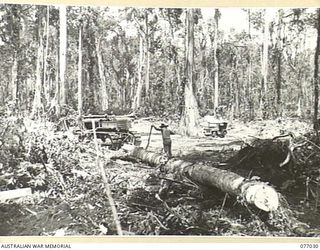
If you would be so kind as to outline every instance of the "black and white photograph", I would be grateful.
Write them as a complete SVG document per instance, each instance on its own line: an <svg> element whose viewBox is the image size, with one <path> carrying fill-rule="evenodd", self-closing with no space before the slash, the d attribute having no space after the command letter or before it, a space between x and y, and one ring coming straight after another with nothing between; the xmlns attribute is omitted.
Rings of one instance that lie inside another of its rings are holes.
<svg viewBox="0 0 320 250"><path fill-rule="evenodd" d="M235 7L163 8L124 7L89 5L67 5L9 4L1 3L0 11L0 236L210 236L301 237L320 238L320 124L319 106L320 8Z"/></svg>

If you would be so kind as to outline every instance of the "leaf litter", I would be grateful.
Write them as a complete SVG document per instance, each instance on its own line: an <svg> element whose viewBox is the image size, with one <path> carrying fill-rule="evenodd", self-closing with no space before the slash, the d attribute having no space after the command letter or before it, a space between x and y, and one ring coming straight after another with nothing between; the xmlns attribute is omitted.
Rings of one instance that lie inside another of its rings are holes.
<svg viewBox="0 0 320 250"><path fill-rule="evenodd" d="M285 197L288 202L288 207L273 218L244 205L236 199L227 195L216 189L211 189L174 181L160 174L159 170L138 162L116 159L106 161L104 166L124 235L213 235L226 236L231 235L246 236L319 236L319 221L313 218L319 218L319 168L320 158L318 142L308 130L307 123L291 121L285 123L277 121L264 121L248 124L233 122L226 138L185 138L178 135L173 136L173 153L176 157L193 162L201 161L206 164L216 165L236 156L253 138L267 139L289 131L295 131L295 143L304 145L294 148L295 164L284 175L283 181L274 185ZM70 131L60 131L54 124L47 122L40 123L29 120L18 120L7 122L2 116L3 124L11 124L1 130L0 171L0 191L29 187L34 191L32 196L7 201L0 204L2 216L0 222L0 235L117 235L116 227L113 219L109 201L104 192L104 186L95 161L96 155L94 143L90 138L80 139ZM308 231L302 227L295 232L290 229L290 222L286 219L292 215L307 225ZM160 135L155 133L152 138L149 150L156 152L162 152L162 143ZM248 175L252 169L272 183L272 175L263 175L263 171L252 168L246 164L248 170L240 167L235 170ZM158 121L136 121L137 130L149 131L150 124ZM111 153L108 149L101 147L101 154L107 158ZM147 132L142 137L142 147L147 143ZM253 156L250 164L256 164L256 160Z"/></svg>

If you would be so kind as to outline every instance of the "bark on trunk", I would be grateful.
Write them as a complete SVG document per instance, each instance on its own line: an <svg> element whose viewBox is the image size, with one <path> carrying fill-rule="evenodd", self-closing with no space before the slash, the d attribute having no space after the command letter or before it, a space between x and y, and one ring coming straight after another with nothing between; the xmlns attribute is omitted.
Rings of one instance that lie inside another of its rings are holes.
<svg viewBox="0 0 320 250"><path fill-rule="evenodd" d="M239 118L241 117L241 110L240 106L241 102L240 97L241 93L239 92L241 91L240 88L239 77L240 76L236 75L236 79L234 80L236 80L235 85L236 83L235 89L236 87L235 92L235 105L236 111L235 109L236 113L235 111L236 114L236 117Z"/></svg>
<svg viewBox="0 0 320 250"><path fill-rule="evenodd" d="M198 89L199 99L198 97L199 104L202 109L206 109L207 107L207 102L206 93L207 85L206 87L208 69L207 65L206 46L207 46L206 41L206 37L204 33L202 33L202 38L200 44L200 60L202 69L201 70L199 74L199 85Z"/></svg>
<svg viewBox="0 0 320 250"><path fill-rule="evenodd" d="M13 58L13 62L11 72L11 79L12 99L15 104L17 101L17 93L18 85L17 81L18 67L17 57L17 53L15 51Z"/></svg>
<svg viewBox="0 0 320 250"><path fill-rule="evenodd" d="M214 20L215 18L214 44L213 43L214 49L214 105L215 111L216 111L219 105L219 82L218 71L219 73L218 67L217 50L218 42L217 44L218 38L218 28L219 14L219 10L217 9L215 9L215 13Z"/></svg>
<svg viewBox="0 0 320 250"><path fill-rule="evenodd" d="M50 89L51 89L49 85L49 74L47 77L48 59L47 61L48 56L49 44L49 22L50 10L50 6L47 6L45 26L45 38L46 36L45 45L45 49L43 59L43 80L44 94L46 102L47 103L51 102L50 101Z"/></svg>
<svg viewBox="0 0 320 250"><path fill-rule="evenodd" d="M78 54L78 113L80 117L82 114L82 77L82 24L81 22L79 29L79 37Z"/></svg>
<svg viewBox="0 0 320 250"><path fill-rule="evenodd" d="M316 130L317 136L318 134L318 125L317 121L318 117L318 113L319 93L319 63L320 43L320 10L318 7L317 12L317 42L315 54L314 63L314 126Z"/></svg>
<svg viewBox="0 0 320 250"><path fill-rule="evenodd" d="M101 50L101 41L99 37L96 41L97 47L96 45L96 50L98 62L98 69L101 83L100 86L101 93L100 95L101 99L100 101L102 110L105 111L108 109L109 100L108 99L107 86L106 79L105 75L103 62ZM120 99L119 97L118 100Z"/></svg>
<svg viewBox="0 0 320 250"><path fill-rule="evenodd" d="M150 66L150 58L149 45L150 41L149 37L148 20L148 14L146 11L145 16L145 54L146 60L145 65L146 63L145 74L145 86L146 98L148 98L149 94L149 84Z"/></svg>
<svg viewBox="0 0 320 250"><path fill-rule="evenodd" d="M251 28L251 13L249 8L248 11L248 31L249 41L250 47L249 45L248 60L248 75L247 94L247 100L249 108L249 120L252 120L254 117L253 103L251 95L252 83L252 71L253 73L252 66L252 48L251 43L252 45Z"/></svg>
<svg viewBox="0 0 320 250"><path fill-rule="evenodd" d="M12 41L14 50L13 55L13 62L11 70L11 88L12 100L17 107L18 105L19 93L19 82L21 78L20 75L21 64L20 66L21 56L22 52L21 51L20 38L21 40L20 30L21 28L20 7L16 5L13 5L11 10L12 10L11 14L12 36Z"/></svg>
<svg viewBox="0 0 320 250"><path fill-rule="evenodd" d="M141 101L142 85L143 84L142 79L143 61L143 38L140 34L139 57L138 74L138 81L137 88L134 99L133 106L133 110L137 110L141 105Z"/></svg>
<svg viewBox="0 0 320 250"><path fill-rule="evenodd" d="M180 123L180 126L183 134L190 136L196 134L197 121L199 117L198 105L194 93L194 86L193 88L194 82L193 70L194 62L194 16L193 9L189 9L187 12L187 44L186 57L187 61L185 69L185 74L187 81L184 88L184 107L183 112Z"/></svg>
<svg viewBox="0 0 320 250"><path fill-rule="evenodd" d="M229 74L229 94L230 98L229 109L229 119L232 121L234 118L234 95L233 80L233 76L234 72L233 74L234 69L232 66Z"/></svg>
<svg viewBox="0 0 320 250"><path fill-rule="evenodd" d="M262 118L266 118L266 111L265 109L268 105L268 84L267 80L268 70L268 56L269 36L269 22L268 17L269 19L268 13L269 15L268 10L265 9L264 31L263 36L263 43L262 60L261 75L262 73L261 84L261 95L260 106Z"/></svg>
<svg viewBox="0 0 320 250"><path fill-rule="evenodd" d="M44 57L43 50L43 39L41 30L43 21L42 18L43 18L42 13L42 9L40 6L38 9L38 48L37 53L36 74L36 79L35 90L34 99L33 103L32 116L39 116L43 110L42 99L41 101L42 87L42 82L43 78L42 78L43 60L43 55Z"/></svg>
<svg viewBox="0 0 320 250"><path fill-rule="evenodd" d="M82 41L86 43L87 53L87 68L86 73L87 71L86 87L88 91L88 97L89 95L88 102L85 104L88 104L88 112L97 112L97 107L99 107L100 106L98 102L98 85L99 81L97 73L97 65L96 44L96 38L95 38L97 34L91 30L90 29L91 22L90 18L87 22L86 27L86 31L84 31L84 34L86 34L86 38Z"/></svg>
<svg viewBox="0 0 320 250"><path fill-rule="evenodd" d="M235 173L225 170L220 169L199 163L197 164L173 158L168 161L166 157L163 155L147 151L141 148L135 147L131 145L126 145L122 148L127 152L130 157L136 158L145 163L152 166L156 166L163 165L163 171L172 174L176 180L186 179L203 186L218 188L227 193L234 196L239 196L244 201L249 204L253 204L258 208L267 212L276 210L279 205L279 197L276 191L265 183L253 180L249 180Z"/></svg>
<svg viewBox="0 0 320 250"><path fill-rule="evenodd" d="M40 113L42 109L41 95L42 89L41 73L42 59L43 52L42 51L43 47L42 42L42 38L40 34L39 40L39 44L37 56L36 73L36 79L35 90L34 99L33 103L32 116L38 116Z"/></svg>
<svg viewBox="0 0 320 250"><path fill-rule="evenodd" d="M56 69L55 84L56 84L55 99L56 107L55 112L57 117L59 118L61 114L61 106L60 93L60 89L59 72L59 50L57 50L56 53L55 63L57 70Z"/></svg>
<svg viewBox="0 0 320 250"><path fill-rule="evenodd" d="M66 56L67 36L67 32L66 11L66 6L60 6L60 57L60 91L61 99L60 97L61 104L66 104L67 102L67 89L65 80L66 60Z"/></svg>
<svg viewBox="0 0 320 250"><path fill-rule="evenodd" d="M276 86L277 92L277 99L276 103L277 109L277 113L278 117L281 117L282 115L281 96L281 89L282 73L281 69L282 63L282 38L281 34L282 28L282 18L283 12L284 11L280 10L278 12L278 26L277 53L277 82Z"/></svg>
<svg viewBox="0 0 320 250"><path fill-rule="evenodd" d="M265 10L264 30L263 37L263 49L262 68L262 72L263 82L264 94L266 94L268 90L267 73L268 75L268 54L269 36L269 25L268 14L268 10Z"/></svg>

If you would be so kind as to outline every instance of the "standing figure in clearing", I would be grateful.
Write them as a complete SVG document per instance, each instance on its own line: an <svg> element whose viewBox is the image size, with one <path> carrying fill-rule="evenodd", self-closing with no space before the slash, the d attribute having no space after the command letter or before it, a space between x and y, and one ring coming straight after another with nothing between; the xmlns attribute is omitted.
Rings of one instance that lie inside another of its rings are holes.
<svg viewBox="0 0 320 250"><path fill-rule="evenodd" d="M172 143L170 135L174 133L168 129L168 125L164 123L161 123L160 127L158 129L156 126L152 125L152 127L158 131L161 131L163 142L164 151L168 157L169 158L173 157L172 156L171 147Z"/></svg>

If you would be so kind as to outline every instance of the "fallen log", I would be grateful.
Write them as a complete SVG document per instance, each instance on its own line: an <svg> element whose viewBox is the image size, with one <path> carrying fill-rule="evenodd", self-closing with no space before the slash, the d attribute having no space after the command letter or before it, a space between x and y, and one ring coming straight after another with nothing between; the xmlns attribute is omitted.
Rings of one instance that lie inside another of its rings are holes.
<svg viewBox="0 0 320 250"><path fill-rule="evenodd" d="M129 157L135 158L151 166L161 166L162 170L169 174L173 174L175 179L187 179L202 186L215 187L234 196L241 198L241 200L249 204L253 204L260 209L267 212L276 210L279 205L279 196L275 189L270 186L266 183L255 180L245 178L235 173L199 163L193 163L173 158L169 160L163 155L147 151L141 148L135 147L131 145L126 145L123 147Z"/></svg>
<svg viewBox="0 0 320 250"><path fill-rule="evenodd" d="M32 193L31 188L20 188L22 189L18 189L5 191L0 192L0 202L2 202L9 199L14 199L18 198L32 195Z"/></svg>

